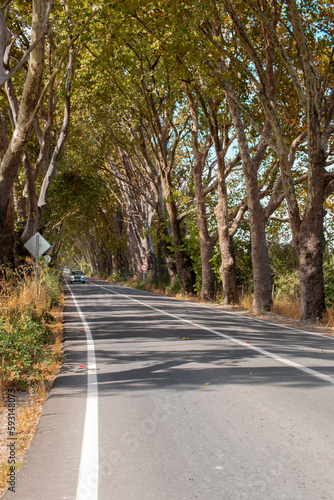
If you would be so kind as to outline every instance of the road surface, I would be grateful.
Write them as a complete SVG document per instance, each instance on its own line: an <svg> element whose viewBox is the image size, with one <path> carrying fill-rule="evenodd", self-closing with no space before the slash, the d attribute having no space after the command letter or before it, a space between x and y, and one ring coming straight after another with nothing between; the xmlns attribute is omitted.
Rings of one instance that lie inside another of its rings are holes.
<svg viewBox="0 0 334 500"><path fill-rule="evenodd" d="M86 284L76 284L66 288L65 333L66 360L47 401L32 445L26 456L26 463L15 475L15 493L7 492L4 498L18 500L256 500L307 500L334 499L334 339L327 336L309 333L196 304L89 279Z"/></svg>

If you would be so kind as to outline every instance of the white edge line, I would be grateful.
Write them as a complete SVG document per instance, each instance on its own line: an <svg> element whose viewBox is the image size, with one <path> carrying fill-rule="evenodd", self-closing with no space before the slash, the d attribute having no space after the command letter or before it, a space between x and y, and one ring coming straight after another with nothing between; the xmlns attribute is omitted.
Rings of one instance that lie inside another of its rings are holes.
<svg viewBox="0 0 334 500"><path fill-rule="evenodd" d="M334 384L334 378L328 375L322 373L293 361L274 354L266 350L244 342L240 340L205 326L186 319L174 314L163 311L125 294L121 294L101 285L94 285L103 288L116 295L122 296L160 313L162 313L198 328L208 331L214 334L241 346L251 349L267 357L269 357L279 362L299 370L312 376L323 380L332 384ZM244 317L241 314L240 317Z"/></svg>
<svg viewBox="0 0 334 500"><path fill-rule="evenodd" d="M71 289L67 284L85 331L87 348L87 395L85 417L81 456L79 474L77 487L76 500L98 500L98 473L99 469L98 454L98 393L97 374L94 343L90 328L83 314Z"/></svg>

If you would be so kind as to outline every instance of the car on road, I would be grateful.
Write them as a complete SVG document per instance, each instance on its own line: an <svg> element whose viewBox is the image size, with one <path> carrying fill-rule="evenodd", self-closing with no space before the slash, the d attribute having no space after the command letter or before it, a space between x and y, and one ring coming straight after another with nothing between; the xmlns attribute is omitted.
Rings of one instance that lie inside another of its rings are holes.
<svg viewBox="0 0 334 500"><path fill-rule="evenodd" d="M71 271L70 277L70 281L71 283L78 282L85 283L85 277L83 272L79 270L74 270L76 271Z"/></svg>

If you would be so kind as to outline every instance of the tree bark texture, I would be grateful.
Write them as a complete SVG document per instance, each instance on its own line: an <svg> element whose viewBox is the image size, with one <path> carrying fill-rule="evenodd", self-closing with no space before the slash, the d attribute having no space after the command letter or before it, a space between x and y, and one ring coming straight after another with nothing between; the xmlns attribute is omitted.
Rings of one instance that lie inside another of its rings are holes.
<svg viewBox="0 0 334 500"><path fill-rule="evenodd" d="M251 250L253 270L253 276L254 296L253 307L256 312L268 311L272 306L272 295L270 265L265 232L266 221L264 211L260 202L259 189L257 175L257 165L251 158L249 152L248 145L240 113L234 102L231 89L227 89L226 94L238 140L239 150L241 155L247 196L251 236Z"/></svg>
<svg viewBox="0 0 334 500"><path fill-rule="evenodd" d="M222 281L224 298L224 304L229 305L238 304L239 298L236 275L235 256L232 238L229 232L228 214L227 193L222 162L218 161L218 203L215 209L215 214L217 222L220 249L222 261L220 269L220 273Z"/></svg>
<svg viewBox="0 0 334 500"><path fill-rule="evenodd" d="M162 180L162 186L164 198L166 199L166 204L170 222L173 241L176 268L181 288L185 293L194 294L194 282L195 284L194 276L190 268L190 264L187 256L183 250L183 243L182 238L176 205L172 198L171 180L169 174L163 171L161 176Z"/></svg>
<svg viewBox="0 0 334 500"><path fill-rule="evenodd" d="M224 304L229 305L238 304L239 297L236 273L235 255L232 237L230 233L229 224L228 197L225 175L226 175L224 158L229 146L229 141L227 135L222 139L219 136L219 128L216 113L211 105L210 110L211 120L209 121L210 131L215 150L217 161L217 174L218 202L214 211L216 215L219 244L222 261L220 268L220 272L223 288L224 300ZM223 151L223 139L226 144Z"/></svg>
<svg viewBox="0 0 334 500"><path fill-rule="evenodd" d="M216 240L210 236L208 228L206 210L205 198L202 183L201 169L198 165L194 165L193 172L194 185L195 189L197 220L199 235L201 258L201 276L202 280L200 296L203 300L213 300L215 295L215 290L216 280L212 262L213 254L213 248Z"/></svg>
<svg viewBox="0 0 334 500"><path fill-rule="evenodd" d="M212 144L212 139L208 136L203 146L199 146L199 125L198 110L192 93L189 88L188 84L184 84L185 91L188 101L192 123L192 147L194 158L194 163L192 167L192 175L194 183L197 219L201 257L201 288L200 297L205 300L214 300L216 280L212 264L213 248L215 241L209 234L207 219L205 197L203 186L203 174L207 157Z"/></svg>
<svg viewBox="0 0 334 500"><path fill-rule="evenodd" d="M157 226L158 248L159 274L159 280L162 285L164 278L162 264L162 260L159 256L159 247L161 247L165 259L167 270L168 275L172 289L176 285L177 279L177 270L175 260L173 253L169 247L168 242L169 234L166 225L166 221L164 215L163 203L162 202L158 204L157 211Z"/></svg>

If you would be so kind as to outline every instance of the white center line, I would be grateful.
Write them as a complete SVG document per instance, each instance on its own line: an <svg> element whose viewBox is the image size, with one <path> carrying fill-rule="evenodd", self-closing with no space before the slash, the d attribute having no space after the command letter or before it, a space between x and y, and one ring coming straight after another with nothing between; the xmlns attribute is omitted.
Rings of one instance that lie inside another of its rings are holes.
<svg viewBox="0 0 334 500"><path fill-rule="evenodd" d="M87 354L87 397L84 428L79 475L77 489L76 500L98 500L98 475L99 471L98 452L98 391L97 374L95 354L94 343L89 326L69 286L68 287L84 328L86 334Z"/></svg>
<svg viewBox="0 0 334 500"><path fill-rule="evenodd" d="M275 354L271 352L228 335L206 326L184 318L180 316L158 309L132 297L125 294L121 294L101 285L96 285L109 291L116 295L123 296L129 299L153 310L179 320L192 326L207 331L248 349L254 350L262 355L273 359L281 363L297 369L312 376L323 380L332 384L334 384L334 378L330 376L313 369L304 366L292 360Z"/></svg>

